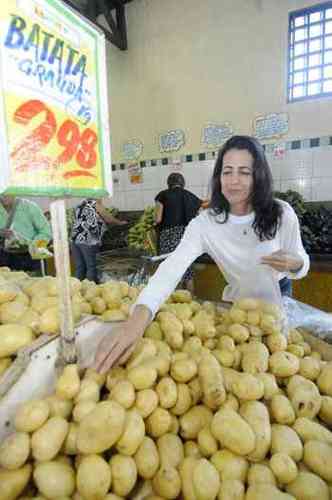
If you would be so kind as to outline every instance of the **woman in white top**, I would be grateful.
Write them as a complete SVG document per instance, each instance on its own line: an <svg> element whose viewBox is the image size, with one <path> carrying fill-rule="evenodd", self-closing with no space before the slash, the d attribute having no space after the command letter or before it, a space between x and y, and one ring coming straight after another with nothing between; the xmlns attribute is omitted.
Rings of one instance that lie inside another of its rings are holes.
<svg viewBox="0 0 332 500"><path fill-rule="evenodd" d="M99 345L94 366L99 371L105 372L116 363L124 363L132 352L138 339L143 336L144 331L162 304L174 290L184 272L197 257L203 253L209 254L223 273L228 283L223 294L223 300L234 301L240 296L241 283L249 272L255 277L255 272L264 264L264 272L277 287L284 278L298 279L305 276L309 269L309 259L302 245L298 219L290 204L273 198L271 172L262 147L255 139L247 136L232 136L219 151L212 178L212 195L209 208L196 217L188 226L179 245L169 258L162 263L136 301L131 317L110 336L106 335Z"/></svg>

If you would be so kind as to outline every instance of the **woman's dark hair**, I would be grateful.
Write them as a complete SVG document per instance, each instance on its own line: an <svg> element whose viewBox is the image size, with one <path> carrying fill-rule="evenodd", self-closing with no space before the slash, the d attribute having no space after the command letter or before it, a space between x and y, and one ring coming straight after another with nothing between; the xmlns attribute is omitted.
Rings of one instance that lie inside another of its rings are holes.
<svg viewBox="0 0 332 500"><path fill-rule="evenodd" d="M184 188L185 184L185 180L182 174L174 172L169 175L167 179L167 184L170 189L176 186L178 186Z"/></svg>
<svg viewBox="0 0 332 500"><path fill-rule="evenodd" d="M282 210L281 206L273 196L273 182L271 172L262 146L257 140L249 136L242 136L238 135L230 138L219 151L215 165L211 181L212 194L209 206L210 213L215 216L220 214L224 214L224 219L221 223L227 222L230 209L229 203L222 193L221 176L224 155L231 149L243 150L247 150L253 158L253 188L250 202L256 215L252 226L256 234L261 241L273 239L281 221Z"/></svg>

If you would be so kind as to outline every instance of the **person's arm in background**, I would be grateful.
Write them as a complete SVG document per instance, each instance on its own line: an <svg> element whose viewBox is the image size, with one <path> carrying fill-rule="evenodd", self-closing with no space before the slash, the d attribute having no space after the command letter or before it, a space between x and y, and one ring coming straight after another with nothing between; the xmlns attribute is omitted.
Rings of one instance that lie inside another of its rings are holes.
<svg viewBox="0 0 332 500"><path fill-rule="evenodd" d="M96 209L98 214L102 217L105 222L109 224L122 225L128 224L129 223L125 220L120 220L115 217L109 213L102 203L102 201L101 200L97 200L96 205Z"/></svg>
<svg viewBox="0 0 332 500"><path fill-rule="evenodd" d="M164 209L163 204L158 201L156 201L155 206L155 214L154 225L159 225L161 222L163 217L163 213Z"/></svg>
<svg viewBox="0 0 332 500"><path fill-rule="evenodd" d="M35 233L33 236L32 241L41 240L49 242L52 238L52 232L50 224L44 214L41 208L35 203L29 203L29 212L32 222Z"/></svg>

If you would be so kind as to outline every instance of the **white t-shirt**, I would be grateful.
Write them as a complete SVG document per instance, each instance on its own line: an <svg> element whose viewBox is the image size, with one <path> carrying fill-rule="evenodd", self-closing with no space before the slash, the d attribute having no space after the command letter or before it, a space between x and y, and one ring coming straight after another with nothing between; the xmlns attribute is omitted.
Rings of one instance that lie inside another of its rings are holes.
<svg viewBox="0 0 332 500"><path fill-rule="evenodd" d="M228 284L225 288L223 294L223 299L232 302L243 295L258 296L253 293L256 286L265 286L262 280L270 280L279 291L279 281L286 276L296 279L304 277L309 269L309 258L303 247L300 232L298 219L292 207L286 202L278 200L282 207L282 218L280 226L272 240L260 241L252 228L254 213L243 216L237 216L230 214L226 223L217 222L223 220L223 215L212 216L207 209L190 222L178 247L159 267L139 296L135 305L141 304L147 306L154 316L161 305L173 291L187 269L193 261L203 253L207 253L215 262L225 277ZM260 264L260 259L278 250L300 254L305 264L298 273L280 273L265 265ZM247 288L246 293L241 293L244 281Z"/></svg>

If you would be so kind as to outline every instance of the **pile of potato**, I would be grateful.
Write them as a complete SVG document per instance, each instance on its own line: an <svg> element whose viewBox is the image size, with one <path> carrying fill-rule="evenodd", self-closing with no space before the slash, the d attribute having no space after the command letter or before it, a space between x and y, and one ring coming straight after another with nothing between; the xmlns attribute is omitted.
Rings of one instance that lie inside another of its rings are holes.
<svg viewBox="0 0 332 500"><path fill-rule="evenodd" d="M291 329L288 340L282 335L279 311L274 306L252 299L241 299L227 311L218 309L211 303L197 304L186 291L176 291L159 312L125 366L112 368L107 375L98 374L90 369L80 376L76 365L67 366L57 383L55 393L46 399L28 402L20 407L15 418L16 432L7 438L0 447L0 499L115 500L123 498L206 500L307 500L332 498L332 401L332 363L322 361L320 354L311 350L299 331Z"/></svg>
<svg viewBox="0 0 332 500"><path fill-rule="evenodd" d="M57 285L55 277L32 278L23 272L14 272L7 268L1 267L0 272L0 376L10 365L18 350L31 344L36 337L42 334L55 335L59 333L59 314ZM112 321L123 320L128 316L130 306L138 294L138 290L123 282L109 282L101 285L97 285L87 280L81 281L75 278L70 278L73 317L76 324L84 314L91 314L100 316L104 321Z"/></svg>

